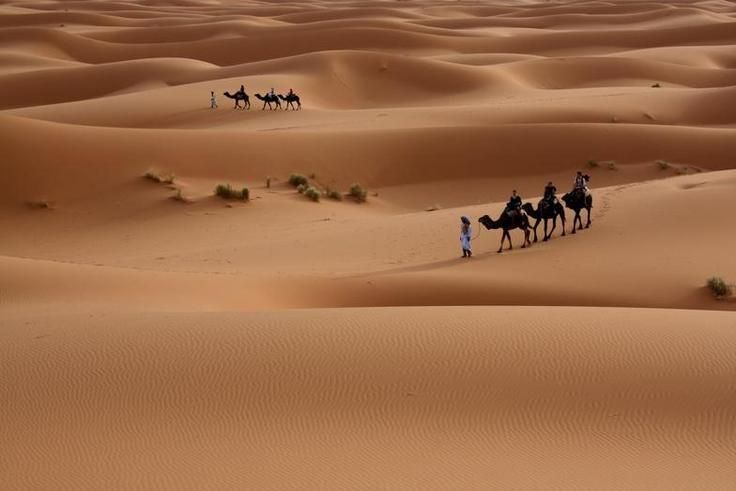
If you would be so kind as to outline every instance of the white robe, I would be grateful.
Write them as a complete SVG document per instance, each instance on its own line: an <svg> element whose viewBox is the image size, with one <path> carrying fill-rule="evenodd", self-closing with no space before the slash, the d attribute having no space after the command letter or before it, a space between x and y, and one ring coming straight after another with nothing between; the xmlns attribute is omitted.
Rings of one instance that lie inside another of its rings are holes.
<svg viewBox="0 0 736 491"><path fill-rule="evenodd" d="M461 234L460 239L463 250L471 250L472 227L468 225L467 232L464 232L463 227L461 227Z"/></svg>

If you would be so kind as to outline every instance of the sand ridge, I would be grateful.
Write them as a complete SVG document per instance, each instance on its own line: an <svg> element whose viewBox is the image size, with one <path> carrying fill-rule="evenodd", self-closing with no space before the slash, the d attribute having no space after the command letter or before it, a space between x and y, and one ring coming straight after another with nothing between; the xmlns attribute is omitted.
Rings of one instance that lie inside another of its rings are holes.
<svg viewBox="0 0 736 491"><path fill-rule="evenodd" d="M726 489L734 482L736 300L715 299L704 283L712 275L736 282L732 209L736 209L736 50L736 6L728 1L389 1L35 1L19 0L0 5L0 402L0 480L6 488L21 489ZM548 180L567 192L578 169L590 174L593 194L592 227L571 235L572 211L566 210L567 234L520 250L521 232L512 230L514 249L497 255L501 232L479 229L479 215L500 216L512 188L536 205ZM367 202L307 199L286 182L290 173L304 174L319 189L345 192L356 182L367 188ZM282 95L292 88L301 96L302 111L269 111L254 97L274 87ZM472 217L474 258L460 259L459 217ZM212 194L216 184L249 187L250 201L224 201ZM243 84L252 101L250 111L236 110L224 95ZM149 171L174 180L157 184L143 177ZM219 109L209 109L210 91L216 92Z"/></svg>

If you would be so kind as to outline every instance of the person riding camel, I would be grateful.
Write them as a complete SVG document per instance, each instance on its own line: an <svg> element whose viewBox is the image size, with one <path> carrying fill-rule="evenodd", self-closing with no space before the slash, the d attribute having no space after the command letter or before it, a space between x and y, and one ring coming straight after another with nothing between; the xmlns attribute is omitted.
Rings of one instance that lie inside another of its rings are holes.
<svg viewBox="0 0 736 491"><path fill-rule="evenodd" d="M577 171L576 177L575 178L574 191L582 192L587 198L590 194L587 184L589 178L587 175L583 175L581 171Z"/></svg>
<svg viewBox="0 0 736 491"><path fill-rule="evenodd" d="M276 98L276 95L273 87L272 87L269 94L267 94L271 96L269 97Z"/></svg>
<svg viewBox="0 0 736 491"><path fill-rule="evenodd" d="M546 186L544 190L544 194L543 201L544 202L551 205L555 205L557 203L557 199L556 195L557 189L551 181L549 181Z"/></svg>
<svg viewBox="0 0 736 491"><path fill-rule="evenodd" d="M245 93L244 85L241 85L240 90L239 88L238 94L242 94L244 97Z"/></svg>
<svg viewBox="0 0 736 491"><path fill-rule="evenodd" d="M287 96L287 97L291 97L295 95L294 94L293 89L290 88L288 93Z"/></svg>
<svg viewBox="0 0 736 491"><path fill-rule="evenodd" d="M522 199L517 193L517 192L514 188L504 211L508 214L509 217L513 217L515 213L516 214L521 214Z"/></svg>

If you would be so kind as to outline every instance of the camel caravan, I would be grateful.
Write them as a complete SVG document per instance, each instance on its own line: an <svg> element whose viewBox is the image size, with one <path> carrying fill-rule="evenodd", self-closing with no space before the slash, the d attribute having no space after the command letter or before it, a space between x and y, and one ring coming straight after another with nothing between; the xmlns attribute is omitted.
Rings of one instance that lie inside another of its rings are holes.
<svg viewBox="0 0 736 491"><path fill-rule="evenodd" d="M262 110L265 110L267 106L269 110L276 110L283 109L287 110L291 107L292 110L300 110L301 106L300 97L291 90L285 95L275 93L274 88L270 88L272 89L264 95L258 93L254 94L257 99L263 102ZM240 88L236 93L232 94L227 91L223 93L224 96L235 101L234 109L238 109L249 110L251 106L249 95L245 92L245 88L242 84ZM218 108L215 97L214 92L211 92L211 98L210 109ZM282 107L281 101L285 102L285 107ZM239 105L242 100L243 106Z"/></svg>
<svg viewBox="0 0 736 491"><path fill-rule="evenodd" d="M557 225L557 217L561 218L562 236L566 235L565 227L566 223L565 206L575 213L571 234L575 234L577 230L590 227L591 223L590 215L593 203L593 199L587 185L591 177L578 171L573 190L561 197L565 207L556 197L557 188L550 181L545 188L544 195L535 208L531 202L522 204L522 200L515 189L498 220L494 220L487 215L481 216L478 220L487 230L502 229L503 233L498 253L503 251L505 242L508 238L509 250L513 249L509 230L520 229L524 232L524 240L522 248L531 247L530 234L533 229L535 244L538 240L537 229L540 222L544 221L544 233L543 242L551 239ZM472 256L470 245L472 233L468 217L462 216L461 241L464 259ZM584 228L581 214L582 210L587 210L587 221ZM548 233L548 223L551 219L552 223L551 229ZM530 217L536 221L531 225Z"/></svg>

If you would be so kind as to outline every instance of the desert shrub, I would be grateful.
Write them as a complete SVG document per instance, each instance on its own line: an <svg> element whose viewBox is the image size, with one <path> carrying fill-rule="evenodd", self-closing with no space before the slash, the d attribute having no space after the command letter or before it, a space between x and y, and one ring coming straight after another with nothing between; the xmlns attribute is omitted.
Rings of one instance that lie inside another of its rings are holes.
<svg viewBox="0 0 736 491"><path fill-rule="evenodd" d="M723 298L731 296L733 292L732 286L727 283L720 277L712 277L707 280L707 285L716 298Z"/></svg>
<svg viewBox="0 0 736 491"><path fill-rule="evenodd" d="M653 84L651 87L654 88L659 88L662 86L658 83Z"/></svg>
<svg viewBox="0 0 736 491"><path fill-rule="evenodd" d="M164 175L152 170L148 170L144 175L145 178L152 181L156 183L167 184L173 184L175 176L171 174Z"/></svg>
<svg viewBox="0 0 736 491"><path fill-rule="evenodd" d="M266 180L266 188L270 188L271 186L271 177L267 177Z"/></svg>
<svg viewBox="0 0 736 491"><path fill-rule="evenodd" d="M316 179L316 173L311 173L310 175L309 173L309 178L312 179Z"/></svg>
<svg viewBox="0 0 736 491"><path fill-rule="evenodd" d="M330 199L338 201L342 201L343 197L341 193L339 191L333 190L328 189L326 192L326 196Z"/></svg>
<svg viewBox="0 0 736 491"><path fill-rule="evenodd" d="M588 160L587 165L591 168L598 168L599 166L599 165L598 161L594 160Z"/></svg>
<svg viewBox="0 0 736 491"><path fill-rule="evenodd" d="M317 202L320 200L320 192L315 188L311 186L308 186L304 192L304 195L311 200Z"/></svg>
<svg viewBox="0 0 736 491"><path fill-rule="evenodd" d="M660 170L666 170L671 168L671 164L669 162L662 160L657 160L656 163L659 166Z"/></svg>
<svg viewBox="0 0 736 491"><path fill-rule="evenodd" d="M617 163L614 161L604 161L606 162L601 162L602 165L605 165L608 170L617 170Z"/></svg>
<svg viewBox="0 0 736 491"><path fill-rule="evenodd" d="M297 187L297 191L301 194L303 194L306 190L308 188L307 184L299 184Z"/></svg>
<svg viewBox="0 0 736 491"><path fill-rule="evenodd" d="M215 195L224 199L236 199L246 201L249 199L249 191L247 187L242 188L242 190L236 190L232 188L230 184L218 184L215 189Z"/></svg>
<svg viewBox="0 0 736 491"><path fill-rule="evenodd" d="M308 179L304 176L299 174L291 174L288 180L289 184L295 187L297 187L301 185L307 186L309 183Z"/></svg>
<svg viewBox="0 0 736 491"><path fill-rule="evenodd" d="M354 199L359 202L365 202L367 199L367 190L360 185L361 184L356 183L351 186L349 190L348 195Z"/></svg>

